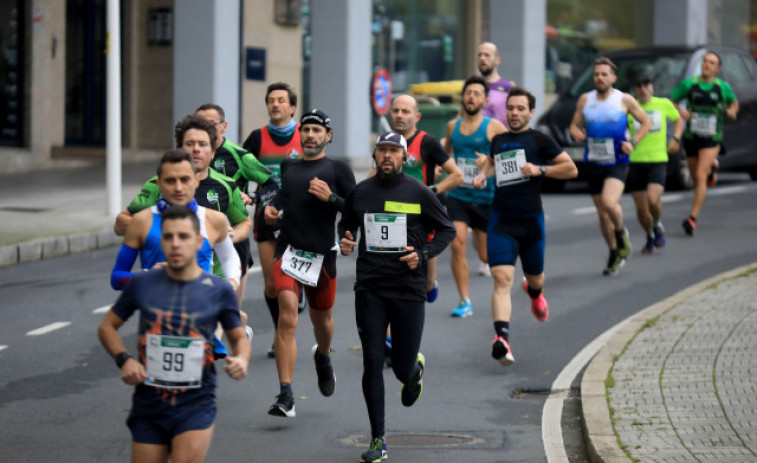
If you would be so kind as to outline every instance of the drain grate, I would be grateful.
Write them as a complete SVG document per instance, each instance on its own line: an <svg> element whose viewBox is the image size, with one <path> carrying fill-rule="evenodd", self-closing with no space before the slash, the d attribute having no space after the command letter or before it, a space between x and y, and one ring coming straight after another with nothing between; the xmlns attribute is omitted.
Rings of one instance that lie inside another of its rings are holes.
<svg viewBox="0 0 757 463"><path fill-rule="evenodd" d="M29 213L39 213L51 210L50 208L43 208L25 207L21 207L7 206L5 207L0 207L0 211L14 212Z"/></svg>
<svg viewBox="0 0 757 463"><path fill-rule="evenodd" d="M396 434L388 434L386 437L387 442L392 448L454 447L468 446L482 443L483 439L461 434L413 433L398 433ZM371 440L370 436L360 435L362 436L352 436L342 441L346 444L361 447L365 447L369 446Z"/></svg>

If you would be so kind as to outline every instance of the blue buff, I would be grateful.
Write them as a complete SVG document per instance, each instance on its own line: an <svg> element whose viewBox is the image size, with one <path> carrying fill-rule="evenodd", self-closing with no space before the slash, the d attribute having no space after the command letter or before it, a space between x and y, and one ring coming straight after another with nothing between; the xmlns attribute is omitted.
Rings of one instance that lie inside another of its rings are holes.
<svg viewBox="0 0 757 463"><path fill-rule="evenodd" d="M122 246L118 254L115 264L111 273L110 283L112 288L116 290L122 290L133 275L131 269L138 255L138 250L122 243Z"/></svg>

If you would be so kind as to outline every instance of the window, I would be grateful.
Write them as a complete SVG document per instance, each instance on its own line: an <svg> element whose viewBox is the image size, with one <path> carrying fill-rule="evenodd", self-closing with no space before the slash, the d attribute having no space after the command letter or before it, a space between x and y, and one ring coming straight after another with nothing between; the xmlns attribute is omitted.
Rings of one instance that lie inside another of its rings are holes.
<svg viewBox="0 0 757 463"><path fill-rule="evenodd" d="M723 71L729 84L734 85L741 85L748 84L752 79L749 69L747 69L744 62L741 58L739 54L732 52L726 52L722 54L722 65Z"/></svg>

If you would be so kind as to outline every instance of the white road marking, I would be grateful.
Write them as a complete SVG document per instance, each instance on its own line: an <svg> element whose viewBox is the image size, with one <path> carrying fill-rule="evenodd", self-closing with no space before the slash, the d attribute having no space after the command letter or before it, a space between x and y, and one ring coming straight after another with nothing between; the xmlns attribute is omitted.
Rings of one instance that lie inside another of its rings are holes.
<svg viewBox="0 0 757 463"><path fill-rule="evenodd" d="M684 199L684 195L683 194L679 194L675 193L677 194L664 194L661 198L661 202L663 203L667 203L679 201Z"/></svg>
<svg viewBox="0 0 757 463"><path fill-rule="evenodd" d="M107 305L93 310L94 315L95 314L104 313L108 311L109 311L112 306L113 305Z"/></svg>
<svg viewBox="0 0 757 463"><path fill-rule="evenodd" d="M248 274L254 274L262 272L262 267L258 265L255 265L248 270Z"/></svg>
<svg viewBox="0 0 757 463"><path fill-rule="evenodd" d="M749 192L750 188L746 186L733 186L731 187L725 187L712 189L708 190L707 195L710 196L722 196L732 194Z"/></svg>
<svg viewBox="0 0 757 463"><path fill-rule="evenodd" d="M9 346L5 345L0 345L0 351L1 351L7 348Z"/></svg>
<svg viewBox="0 0 757 463"><path fill-rule="evenodd" d="M56 322L26 333L29 336L35 336L45 334L61 328L67 327L67 326L71 325L71 322Z"/></svg>
<svg viewBox="0 0 757 463"><path fill-rule="evenodd" d="M593 206L589 207L586 207L574 209L571 212L572 214L577 215L583 215L592 213L596 213L596 208Z"/></svg>
<svg viewBox="0 0 757 463"><path fill-rule="evenodd" d="M622 325L636 315L632 315L609 329L595 339L581 350L566 366L560 373L552 385L551 389L554 393L547 398L542 412L542 438L548 463L568 463L562 433L561 423L563 404L568 395L571 383L585 366L604 346Z"/></svg>

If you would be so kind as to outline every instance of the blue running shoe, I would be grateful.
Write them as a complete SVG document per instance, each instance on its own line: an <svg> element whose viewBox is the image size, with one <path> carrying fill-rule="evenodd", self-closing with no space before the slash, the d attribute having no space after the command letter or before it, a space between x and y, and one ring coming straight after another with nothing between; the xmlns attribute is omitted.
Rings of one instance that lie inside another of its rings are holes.
<svg viewBox="0 0 757 463"><path fill-rule="evenodd" d="M427 300L429 303L433 303L438 298L439 290L439 286L438 281L435 280L433 286L431 290L427 292Z"/></svg>
<svg viewBox="0 0 757 463"><path fill-rule="evenodd" d="M652 254L654 251L655 247L654 243L655 241L653 237L651 236L647 236L647 240L645 245L642 250L643 255L644 254Z"/></svg>
<svg viewBox="0 0 757 463"><path fill-rule="evenodd" d="M664 233L664 227L661 223L658 227L656 224L653 228L654 242L654 247L659 248L664 247L666 243L666 239Z"/></svg>
<svg viewBox="0 0 757 463"><path fill-rule="evenodd" d="M388 368L391 368L392 364L391 358L392 350L392 340L391 335L388 335L385 340L384 350L385 356L385 363Z"/></svg>
<svg viewBox="0 0 757 463"><path fill-rule="evenodd" d="M372 439L369 449L361 455L361 463L377 463L383 460L387 459L387 448L385 440L383 437L378 437Z"/></svg>
<svg viewBox="0 0 757 463"><path fill-rule="evenodd" d="M470 300L466 298L462 298L457 307L450 312L452 317L462 318L467 317L472 315L472 308Z"/></svg>
<svg viewBox="0 0 757 463"><path fill-rule="evenodd" d="M214 343L213 350L214 360L224 359L228 354L228 353L224 345L218 337L214 336Z"/></svg>

